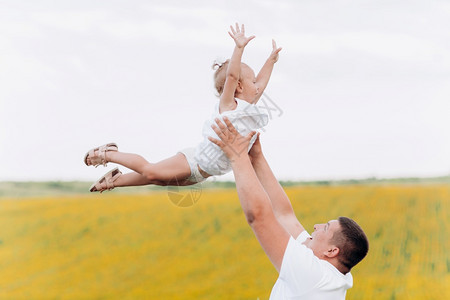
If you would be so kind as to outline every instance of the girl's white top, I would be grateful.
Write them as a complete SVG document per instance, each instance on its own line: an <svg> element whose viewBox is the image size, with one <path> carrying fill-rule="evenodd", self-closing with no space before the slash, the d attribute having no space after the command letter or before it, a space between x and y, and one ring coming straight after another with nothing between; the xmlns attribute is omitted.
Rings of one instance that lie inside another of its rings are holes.
<svg viewBox="0 0 450 300"><path fill-rule="evenodd" d="M255 105L236 98L237 106L235 110L219 113L219 104L216 105L215 110L210 119L205 122L202 129L203 141L196 147L195 158L201 169L211 175L222 175L231 171L231 163L221 149L216 145L208 140L209 136L220 140L220 139L211 127L212 123L216 125L215 118L222 120L222 117L225 116L229 119L239 133L244 136L248 135L252 131L259 129L267 125L269 117L266 113ZM250 142L248 149L242 149L238 147L234 149L237 153L241 153L246 155L255 142L257 136L255 135Z"/></svg>

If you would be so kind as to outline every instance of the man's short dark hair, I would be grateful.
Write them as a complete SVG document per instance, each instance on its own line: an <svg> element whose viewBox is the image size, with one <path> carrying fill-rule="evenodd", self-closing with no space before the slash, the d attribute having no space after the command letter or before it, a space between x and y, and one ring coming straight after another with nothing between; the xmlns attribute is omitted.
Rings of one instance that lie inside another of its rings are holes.
<svg viewBox="0 0 450 300"><path fill-rule="evenodd" d="M338 258L339 262L350 270L354 266L362 260L366 256L368 252L369 244L368 240L364 232L360 226L353 220L349 218L340 216L338 220L341 229L333 233L332 241L340 250Z"/></svg>

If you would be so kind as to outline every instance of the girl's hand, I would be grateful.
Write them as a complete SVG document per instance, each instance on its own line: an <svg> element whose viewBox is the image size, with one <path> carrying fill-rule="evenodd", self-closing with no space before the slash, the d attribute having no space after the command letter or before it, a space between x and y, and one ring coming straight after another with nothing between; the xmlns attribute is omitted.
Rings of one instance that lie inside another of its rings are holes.
<svg viewBox="0 0 450 300"><path fill-rule="evenodd" d="M235 128L228 118L223 117L225 124L223 124L219 119L215 119L217 126L213 125L211 126L220 139L220 140L210 137L207 138L215 144L220 147L229 159L229 160L233 162L240 158L247 157L248 159L248 147L251 139L256 133L256 131L251 132L245 137L240 134Z"/></svg>
<svg viewBox="0 0 450 300"><path fill-rule="evenodd" d="M240 29L238 23L236 23L235 28L236 26L235 30L232 26L230 26L231 32L228 32L231 37L232 37L236 44L236 47L241 48L245 47L248 43L248 42L254 38L256 37L254 36L246 37L245 34L245 28L243 24L242 25Z"/></svg>
<svg viewBox="0 0 450 300"><path fill-rule="evenodd" d="M275 63L277 62L279 57L279 53L282 49L281 47L279 48L278 49L276 43L274 39L272 39L272 44L273 48L272 52L269 57L269 59L273 60L274 64Z"/></svg>

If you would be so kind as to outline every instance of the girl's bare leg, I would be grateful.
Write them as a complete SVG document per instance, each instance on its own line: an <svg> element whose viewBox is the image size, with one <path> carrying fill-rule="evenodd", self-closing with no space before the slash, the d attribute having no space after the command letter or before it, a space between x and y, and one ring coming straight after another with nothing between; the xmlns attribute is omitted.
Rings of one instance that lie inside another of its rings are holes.
<svg viewBox="0 0 450 300"><path fill-rule="evenodd" d="M148 178L136 172L131 172L129 173L121 175L123 176L118 177L114 183L115 187L137 186L153 184L158 185L164 185L164 182L153 181L148 179Z"/></svg>
<svg viewBox="0 0 450 300"><path fill-rule="evenodd" d="M144 185L152 185L150 184L161 186L183 186L195 184L195 183L185 180L179 181L175 180L169 181L164 181L150 180L146 177L136 172L129 172L131 173L124 174L116 179L114 183L116 187L139 186Z"/></svg>
<svg viewBox="0 0 450 300"><path fill-rule="evenodd" d="M180 153L157 163L150 163L141 156L137 154L125 153L112 151L108 151L106 154L106 161L120 164L142 175L144 177L138 177L135 175L131 175L124 178L124 184L129 183L137 183L133 185L153 184L173 182L182 182L191 175L190 167L184 155ZM115 181L115 185L120 186L119 179L129 174L125 174Z"/></svg>

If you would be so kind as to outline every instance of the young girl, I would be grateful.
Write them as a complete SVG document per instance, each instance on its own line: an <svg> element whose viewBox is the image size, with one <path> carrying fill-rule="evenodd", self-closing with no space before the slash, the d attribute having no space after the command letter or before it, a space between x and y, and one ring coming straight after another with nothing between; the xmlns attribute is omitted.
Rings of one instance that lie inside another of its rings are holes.
<svg viewBox="0 0 450 300"><path fill-rule="evenodd" d="M215 64L216 70L214 75L215 87L220 97L220 100L211 119L207 120L203 127L203 140L196 148L187 148L169 158L156 163L150 163L141 156L136 154L119 152L116 144L112 143L91 149L84 157L84 164L97 166L101 164L105 166L109 162L120 164L134 171L130 173L122 175L118 168L114 168L103 176L90 187L90 192L109 190L115 187L147 185L152 184L164 186L169 185L183 186L198 183L213 175L223 175L231 170L231 164L223 152L219 147L208 140L209 136L218 137L211 127L215 122L215 118L227 117L241 134L245 135L266 125L268 121L268 116L258 110L255 104L259 99L268 83L274 64L278 59L278 54L282 49L276 47L275 41L272 41L273 50L257 77L249 66L241 62L243 51L245 47L254 36L246 37L244 25L240 27L237 23L234 29L231 25L229 34L235 42L235 47L231 58L222 64ZM248 151L253 144L254 140L250 144Z"/></svg>

